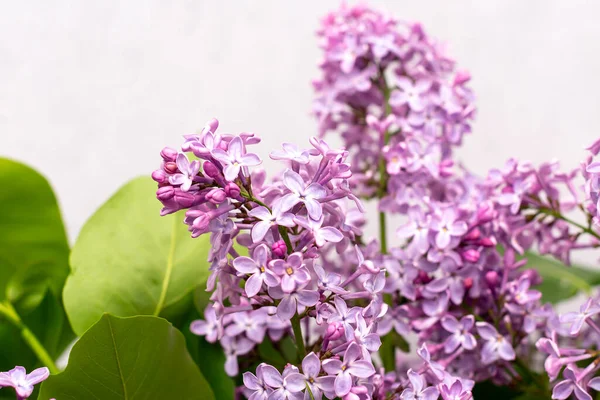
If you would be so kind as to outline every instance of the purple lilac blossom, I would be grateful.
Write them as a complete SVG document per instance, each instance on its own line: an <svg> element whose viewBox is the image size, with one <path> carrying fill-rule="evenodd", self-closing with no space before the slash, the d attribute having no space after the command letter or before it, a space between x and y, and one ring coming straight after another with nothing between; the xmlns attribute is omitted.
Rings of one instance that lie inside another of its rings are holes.
<svg viewBox="0 0 600 400"><path fill-rule="evenodd" d="M0 388L7 387L13 387L17 396L17 400L21 400L29 398L33 392L35 385L47 379L49 375L49 371L47 367L38 368L27 374L25 368L18 366L7 372L0 372Z"/></svg>

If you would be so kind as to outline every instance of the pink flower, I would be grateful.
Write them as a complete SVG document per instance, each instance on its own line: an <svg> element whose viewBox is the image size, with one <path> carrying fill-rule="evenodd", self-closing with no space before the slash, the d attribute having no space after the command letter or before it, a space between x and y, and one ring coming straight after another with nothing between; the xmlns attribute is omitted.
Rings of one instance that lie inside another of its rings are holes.
<svg viewBox="0 0 600 400"><path fill-rule="evenodd" d="M334 384L335 394L340 397L344 396L352 390L353 382L353 377L362 378L368 378L376 372L373 366L369 361L359 359L362 353L359 346L355 343L351 343L344 354L343 361L336 359L328 359L323 362L323 368L329 375L336 375Z"/></svg>
<svg viewBox="0 0 600 400"><path fill-rule="evenodd" d="M32 393L35 385L43 381L48 378L49 374L48 368L44 367L33 370L30 374L27 374L25 368L18 366L7 372L0 372L0 387L13 387L15 390L19 400L28 398Z"/></svg>
<svg viewBox="0 0 600 400"><path fill-rule="evenodd" d="M244 145L242 140L239 136L235 136L229 143L227 151L218 148L212 151L212 156L222 164L224 168L224 176L227 181L234 181L240 172L242 167L255 166L260 164L261 162L260 158L255 154L251 153L245 153Z"/></svg>
<svg viewBox="0 0 600 400"><path fill-rule="evenodd" d="M177 167L180 172L173 175L169 177L169 182L173 185L180 185L180 189L186 193L190 188L193 183L195 177L197 176L200 169L200 162L197 160L193 161L190 163L187 157L184 153L179 153L177 156Z"/></svg>
<svg viewBox="0 0 600 400"><path fill-rule="evenodd" d="M284 172L283 183L292 192L285 195L281 198L281 211L285 211L289 210L297 204L302 203L305 205L309 215L312 219L319 220L322 214L322 209L321 205L317 200L326 197L326 191L322 186L317 183L312 183L306 186L304 181L299 174L289 169Z"/></svg>
<svg viewBox="0 0 600 400"><path fill-rule="evenodd" d="M249 212L249 215L260 220L253 226L251 234L253 242L256 243L260 242L265 236L270 228L277 225L287 227L293 227L295 224L293 220L293 214L281 211L281 202L275 202L272 212L263 206L256 207Z"/></svg>
<svg viewBox="0 0 600 400"><path fill-rule="evenodd" d="M478 332L482 339L486 340L481 352L481 359L484 364L490 364L500 359L508 361L514 360L516 356L513 348L511 344L504 336L499 334L497 330L490 324L485 322L477 322L476 326Z"/></svg>
<svg viewBox="0 0 600 400"><path fill-rule="evenodd" d="M253 297L261 290L263 282L270 287L277 286L280 282L280 280L274 272L267 266L268 250L266 244L261 244L254 249L253 255L254 259L244 256L238 257L233 261L233 265L236 270L242 274L250 274L251 276L246 280L245 287L245 291L248 297Z"/></svg>

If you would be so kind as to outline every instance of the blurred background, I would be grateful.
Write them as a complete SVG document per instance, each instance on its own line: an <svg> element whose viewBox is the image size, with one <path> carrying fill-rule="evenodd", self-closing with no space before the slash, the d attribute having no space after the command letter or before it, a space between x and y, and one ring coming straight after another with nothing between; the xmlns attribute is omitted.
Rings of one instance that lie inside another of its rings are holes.
<svg viewBox="0 0 600 400"><path fill-rule="evenodd" d="M253 131L263 136L263 145L256 150L264 158L284 140L304 145L309 137L316 134L316 124L310 114L313 95L310 81L318 74L317 63L321 56L314 33L323 15L340 4L336 1L134 1L0 1L0 155L28 163L46 175L57 192L72 242L88 216L125 182L138 175L148 175L160 164L159 152L164 145L178 147L182 134L193 133L214 115L221 121L221 132ZM586 154L582 149L596 138L600 105L600 23L600 2L582 1L368 1L372 5L389 12L399 19L422 22L429 34L444 42L460 68L471 71L479 111L473 131L458 154L465 165L482 174L513 156L538 162L558 157L566 168L574 168Z"/></svg>

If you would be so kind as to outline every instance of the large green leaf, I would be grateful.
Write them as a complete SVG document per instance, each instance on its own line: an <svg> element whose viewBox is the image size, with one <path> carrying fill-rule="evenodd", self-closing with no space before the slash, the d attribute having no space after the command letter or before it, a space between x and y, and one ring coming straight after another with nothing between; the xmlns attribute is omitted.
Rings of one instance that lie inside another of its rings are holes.
<svg viewBox="0 0 600 400"><path fill-rule="evenodd" d="M14 304L22 303L29 309L35 308L44 298L45 292L49 287L59 298L66 277L69 271L68 264L69 247L57 202L51 187L43 176L27 166L11 160L0 158L0 232L0 301L8 299Z"/></svg>
<svg viewBox="0 0 600 400"><path fill-rule="evenodd" d="M71 272L64 289L64 298L67 314L75 332L81 335L105 312L120 316L149 315L159 315L168 307L175 304L206 280L208 273L207 253L209 249L208 234L193 240L182 221L183 215L179 213L163 217L159 216L160 204L155 198L155 185L150 178L138 178L126 184L101 207L85 224L73 248L70 260Z"/></svg>
<svg viewBox="0 0 600 400"><path fill-rule="evenodd" d="M187 351L184 337L180 332L164 319L151 316L143 316L120 318L106 314L85 333L72 349L66 370L60 374L52 376L42 384L39 398L115 400L171 399L210 400L215 398L212 391Z"/></svg>
<svg viewBox="0 0 600 400"><path fill-rule="evenodd" d="M535 288L542 292L542 301L546 302L557 303L572 297L579 293L591 294L594 287L600 284L600 271L596 271L588 268L573 265L569 266L550 258L545 257L532 253L527 253L526 257L528 260L527 267L533 268L537 270L543 279L543 283Z"/></svg>
<svg viewBox="0 0 600 400"><path fill-rule="evenodd" d="M50 186L44 177L30 168L17 162L0 158L0 258L0 301L9 302L14 306L24 324L34 333L52 357L57 358L74 337L66 318L61 299L63 285L69 270L68 263L69 248L57 201ZM39 361L23 339L19 330L0 316L0 370L6 370L17 365L23 365L29 370L40 365ZM8 394L9 390L0 392L0 398Z"/></svg>

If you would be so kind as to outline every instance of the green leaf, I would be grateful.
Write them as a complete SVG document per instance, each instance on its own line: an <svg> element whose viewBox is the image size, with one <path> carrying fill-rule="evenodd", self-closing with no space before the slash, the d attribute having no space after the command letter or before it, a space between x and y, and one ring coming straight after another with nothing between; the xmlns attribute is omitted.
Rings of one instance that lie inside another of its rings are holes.
<svg viewBox="0 0 600 400"><path fill-rule="evenodd" d="M558 261L532 253L525 253L528 260L527 267L533 268L538 271L543 280L542 284L535 287L542 292L542 301L546 302L557 303L572 297L581 292L591 294L594 287L600 284L600 272L576 265L568 266Z"/></svg>
<svg viewBox="0 0 600 400"><path fill-rule="evenodd" d="M0 158L0 236L0 301L7 299L17 306L20 302L28 310L35 308L43 300L45 292L49 288L60 298L64 281L69 271L68 264L69 247L59 208L52 189L44 177L29 167L11 160Z"/></svg>
<svg viewBox="0 0 600 400"><path fill-rule="evenodd" d="M208 342L203 338L192 333L189 329L189 324L194 320L201 317L196 310L191 310L188 321L182 329L184 335L186 340L188 351L198 366L203 375L210 386L217 400L229 400L234 398L235 386L234 380L226 374L224 367L226 358L220 343L213 344Z"/></svg>
<svg viewBox="0 0 600 400"><path fill-rule="evenodd" d="M42 385L39 398L116 400L123 399L191 399L208 400L216 398L187 351L184 336L164 319L151 316L141 316L126 318L121 318L106 314L87 331L73 347L66 370L59 374L50 377Z"/></svg>
<svg viewBox="0 0 600 400"><path fill-rule="evenodd" d="M34 333L51 356L56 359L73 340L75 336L70 327L61 303L51 291L47 291L40 305L34 310L26 312L17 309L24 323ZM21 337L18 329L8 322L1 322L0 327L0 342L2 350L0 352L0 371L5 371L17 365L22 365L29 370L41 366L35 355Z"/></svg>
<svg viewBox="0 0 600 400"><path fill-rule="evenodd" d="M120 316L149 315L160 315L166 308L175 304L206 280L208 273L207 255L209 250L208 235L192 240L180 213L163 217L159 216L160 204L155 197L156 185L150 178L138 178L126 184L101 207L85 224L73 248L70 260L72 270L64 289L64 298L67 314L75 332L81 335L105 312Z"/></svg>
<svg viewBox="0 0 600 400"><path fill-rule="evenodd" d="M390 371L395 370L396 362L396 348L407 354L410 350L410 347L407 341L400 335L394 330L392 331L382 338L382 344L379 350L383 365L386 370Z"/></svg>
<svg viewBox="0 0 600 400"><path fill-rule="evenodd" d="M58 357L74 337L66 318L62 303L62 289L69 270L68 263L69 247L58 204L50 185L44 177L29 167L11 160L0 158L0 184L2 188L0 192L0 301L8 301L14 306L24 323L36 336L53 358ZM24 366L29 370L41 366L35 355L21 337L20 331L0 316L0 370L4 371L18 365Z"/></svg>

